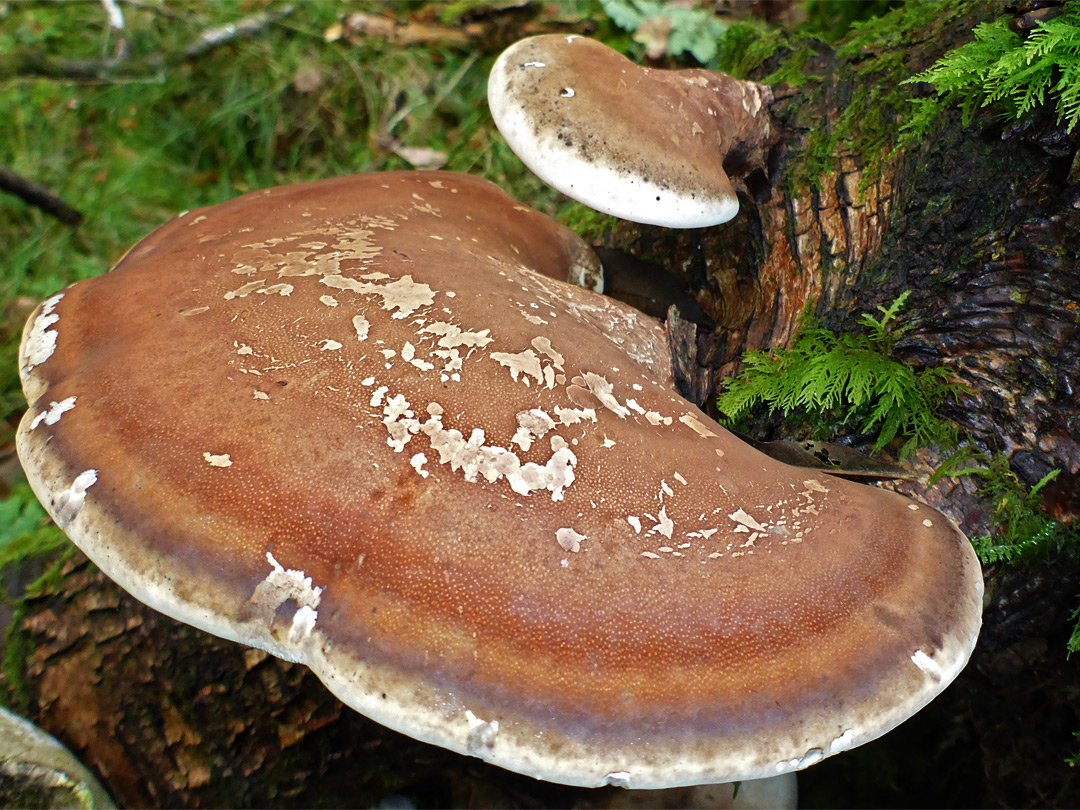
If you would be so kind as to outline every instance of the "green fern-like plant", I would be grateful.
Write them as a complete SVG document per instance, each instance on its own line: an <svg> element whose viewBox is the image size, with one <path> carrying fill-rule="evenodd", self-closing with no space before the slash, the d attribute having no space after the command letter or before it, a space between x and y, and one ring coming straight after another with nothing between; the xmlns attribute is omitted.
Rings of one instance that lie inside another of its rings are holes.
<svg viewBox="0 0 1080 810"><path fill-rule="evenodd" d="M931 84L937 94L934 98L913 99L914 109L911 117L903 126L905 142L911 142L927 132L940 112L949 104L959 103L966 126L977 110L993 105L1006 117L1018 118L1052 99L1060 122L1070 133L1080 120L1080 2L1069 2L1060 16L1041 23L1024 38L1011 31L1006 18L978 25L973 31L974 40L949 52L928 69L909 79L904 83L925 82Z"/></svg>
<svg viewBox="0 0 1080 810"><path fill-rule="evenodd" d="M955 427L936 414L939 408L963 390L947 368L915 369L891 356L897 340L911 326L898 324L895 318L910 294L906 291L888 307L878 307L880 318L865 312L860 318L864 333L837 335L806 317L790 348L773 352L749 352L744 356L742 372L724 384L716 404L727 419L733 422L759 403L786 416L797 413L818 414L826 421L854 424L861 433L877 432L874 450L880 450L898 437L903 439L900 455L905 459L916 447L934 443L955 444Z"/></svg>
<svg viewBox="0 0 1080 810"><path fill-rule="evenodd" d="M993 506L991 529L987 534L971 538L973 547L983 564L1006 563L1028 564L1063 556L1080 555L1080 531L1055 520L1042 509L1042 491L1061 471L1053 470L1031 487L1024 485L1012 470L1004 454L989 454L966 445L944 461L930 478L929 484L933 485L944 476L956 477L969 475L982 480L979 492L989 498ZM1067 647L1068 653L1080 652L1080 606L1071 614L1074 625Z"/></svg>
<svg viewBox="0 0 1080 810"><path fill-rule="evenodd" d="M1047 559L1056 554L1080 552L1080 533L1067 527L1042 510L1042 491L1061 471L1053 470L1031 487L1024 485L1012 470L1005 455L1000 453L991 455L967 445L942 462L929 481L931 486L945 476L956 477L969 475L982 480L979 492L993 503L992 532L972 539L972 543L982 563L1013 562L1028 563ZM1080 635L1075 640L1080 644Z"/></svg>

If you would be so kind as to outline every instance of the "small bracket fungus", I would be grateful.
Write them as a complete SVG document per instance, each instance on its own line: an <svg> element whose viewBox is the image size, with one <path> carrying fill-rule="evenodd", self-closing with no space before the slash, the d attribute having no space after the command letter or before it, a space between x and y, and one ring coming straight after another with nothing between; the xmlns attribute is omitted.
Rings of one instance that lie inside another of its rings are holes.
<svg viewBox="0 0 1080 810"><path fill-rule="evenodd" d="M451 173L407 172L361 175L260 191L174 219L136 245L109 274L74 284L30 317L21 370L30 405L18 433L18 452L36 494L60 525L99 567L139 599L183 622L307 665L348 705L395 730L539 778L576 785L656 788L772 777L880 736L938 695L968 660L980 625L982 575L969 543L945 516L898 495L781 464L741 442L675 393L661 326L625 305L563 281L588 248L560 226L481 180Z"/></svg>
<svg viewBox="0 0 1080 810"><path fill-rule="evenodd" d="M660 70L638 66L611 48L585 37L552 34L532 37L515 43L500 55L489 76L488 101L496 125L518 157L545 182L565 194L597 210L636 222L678 228L704 227L727 222L737 214L740 202L728 175L764 168L773 137L769 108L772 98L769 87L704 69Z"/></svg>

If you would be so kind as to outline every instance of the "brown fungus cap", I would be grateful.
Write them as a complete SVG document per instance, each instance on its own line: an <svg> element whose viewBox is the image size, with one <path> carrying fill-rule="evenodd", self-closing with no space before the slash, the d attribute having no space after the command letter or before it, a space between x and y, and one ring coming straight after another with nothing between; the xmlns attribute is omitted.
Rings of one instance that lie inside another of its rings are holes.
<svg viewBox="0 0 1080 810"><path fill-rule="evenodd" d="M772 134L768 107L772 97L768 87L704 69L662 70L641 67L600 42L580 36L551 34L532 37L513 44L498 58L489 76L488 101L495 123L513 151L541 179L563 193L595 209L635 222L679 228L705 227L725 222L736 216L740 204L724 165L744 170L763 165Z"/></svg>
<svg viewBox="0 0 1080 810"><path fill-rule="evenodd" d="M964 667L980 623L981 575L969 543L942 514L895 494L786 466L741 443L672 391L659 325L619 303L551 278L566 273L566 231L483 181L449 173L397 173L351 177L261 191L179 217L153 233L104 276L78 283L42 303L28 323L20 359L30 406L18 433L19 451L30 481L55 520L102 569L147 604L203 629L307 664L346 704L402 732L537 777L570 784L659 787L763 777L801 768L888 731L933 698Z"/></svg>

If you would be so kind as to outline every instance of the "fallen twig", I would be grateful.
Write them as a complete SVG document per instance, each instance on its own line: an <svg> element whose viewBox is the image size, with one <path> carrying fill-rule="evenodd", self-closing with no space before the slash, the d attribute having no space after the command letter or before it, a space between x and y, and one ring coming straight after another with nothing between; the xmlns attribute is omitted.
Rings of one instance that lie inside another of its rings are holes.
<svg viewBox="0 0 1080 810"><path fill-rule="evenodd" d="M52 192L5 168L0 166L0 190L16 195L29 204L73 227L78 227L83 219L83 215Z"/></svg>
<svg viewBox="0 0 1080 810"><path fill-rule="evenodd" d="M107 63L110 69L121 63L128 56L128 46L127 39L124 33L125 21L122 11L115 0L100 0L106 13L110 32L116 34L117 39L113 54Z"/></svg>
<svg viewBox="0 0 1080 810"><path fill-rule="evenodd" d="M323 32L325 41L334 41L344 38L353 43L364 36L382 39L399 46L438 43L460 46L466 46L477 32L459 28L415 22L405 22L386 15L363 13L352 13Z"/></svg>
<svg viewBox="0 0 1080 810"><path fill-rule="evenodd" d="M295 10L291 4L280 8L251 15L237 22L206 30L190 45L185 50L185 58L190 59L196 58L215 48L244 36L252 36L259 33L278 20L290 15Z"/></svg>
<svg viewBox="0 0 1080 810"><path fill-rule="evenodd" d="M115 0L100 0L107 14L110 28L116 31L122 31L125 27L125 21L122 11Z"/></svg>

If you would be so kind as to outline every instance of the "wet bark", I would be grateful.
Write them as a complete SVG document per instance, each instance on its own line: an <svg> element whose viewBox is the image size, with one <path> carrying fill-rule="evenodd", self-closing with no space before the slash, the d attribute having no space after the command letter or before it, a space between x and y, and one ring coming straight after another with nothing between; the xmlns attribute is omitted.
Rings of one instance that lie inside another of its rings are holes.
<svg viewBox="0 0 1080 810"><path fill-rule="evenodd" d="M753 177L744 190L743 214L727 227L680 233L624 224L611 233L606 245L664 265L695 297L716 328L678 325L684 377L706 404L717 379L736 368L743 350L786 345L809 301L826 325L850 329L857 314L912 290L905 317L916 324L901 346L915 364L948 364L972 389L951 414L977 443L1011 452L1015 467L1031 482L1053 467L1080 472L1080 421L1075 393L1080 377L1080 184L1070 179L1076 140L1060 139L1048 118L1025 128L1005 127L986 115L967 128L951 113L924 143L885 162L868 180L867 157L841 145L816 187L785 182L814 126L835 120L859 86L858 59L840 60L824 49L811 67L823 81L783 95L775 110L788 139L769 183ZM97 774L120 806L372 806L397 793L420 806L569 806L597 801L597 794L540 783L401 737L342 707L307 670L185 627L138 604L75 554L32 590L13 619L3 679L11 704L71 747ZM985 629L971 667L931 707L881 741L817 765L803 777L804 805L863 806L1064 806L1080 804L1080 779L1063 761L1078 750L1071 732L1080 729L1077 659L1064 659L1078 568L1062 563L1041 570L992 570ZM909 74L921 69L998 9L983 6L903 48ZM971 533L986 524L986 507L963 485L952 482L922 495L955 517Z"/></svg>

